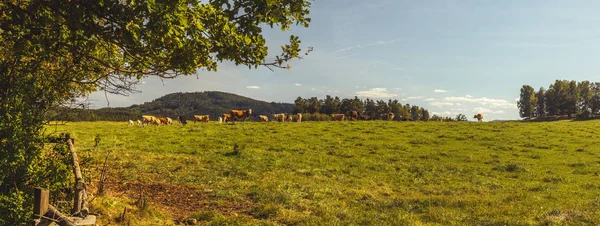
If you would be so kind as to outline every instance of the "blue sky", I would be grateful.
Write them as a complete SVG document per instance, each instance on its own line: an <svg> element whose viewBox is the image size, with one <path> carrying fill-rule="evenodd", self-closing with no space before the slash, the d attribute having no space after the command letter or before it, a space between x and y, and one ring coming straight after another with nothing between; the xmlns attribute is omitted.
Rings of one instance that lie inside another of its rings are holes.
<svg viewBox="0 0 600 226"><path fill-rule="evenodd" d="M440 115L454 116L459 113L470 115L483 112L484 120L505 119L518 119L517 99L521 85L528 84L536 88L546 87L556 79L600 81L600 13L600 1L518 0L421 0L417 1L383 0L360 1L356 0L315 0L311 9L312 22L309 28L294 28L288 32L281 32L278 28L264 32L272 55L277 55L278 46L285 43L291 34L300 36L303 47L314 46L314 51L303 59L290 62L292 69L272 72L265 68L251 70L226 63L221 64L217 72L198 71L197 75L162 81L156 78L145 79L143 84L137 87L143 92L128 97L108 95L108 101L102 92L93 93L90 97L96 107L116 107L142 103L173 92L218 91L230 92L261 100L292 103L297 96L322 98L326 95L380 99L398 99L402 103L418 104Z"/></svg>

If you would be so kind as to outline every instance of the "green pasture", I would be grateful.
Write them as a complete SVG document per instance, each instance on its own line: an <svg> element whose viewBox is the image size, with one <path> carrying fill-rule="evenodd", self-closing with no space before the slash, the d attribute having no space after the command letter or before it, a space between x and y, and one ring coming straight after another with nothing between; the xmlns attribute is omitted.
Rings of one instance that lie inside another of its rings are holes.
<svg viewBox="0 0 600 226"><path fill-rule="evenodd" d="M110 150L107 195L93 197L92 210L104 224L122 224L117 217L128 207L130 224L175 224L176 220L194 218L201 224L226 225L251 224L276 225L596 225L600 224L600 121L566 121L535 123L521 122L472 123L360 121L356 122L285 122L220 124L216 123L142 127L128 126L126 122L84 122L47 126L47 133L68 131L75 137L78 154L89 159L84 166L94 188L97 184L100 166ZM145 188L145 196L149 201L149 206L141 209L137 203L139 188ZM101 139L95 148L95 136Z"/></svg>

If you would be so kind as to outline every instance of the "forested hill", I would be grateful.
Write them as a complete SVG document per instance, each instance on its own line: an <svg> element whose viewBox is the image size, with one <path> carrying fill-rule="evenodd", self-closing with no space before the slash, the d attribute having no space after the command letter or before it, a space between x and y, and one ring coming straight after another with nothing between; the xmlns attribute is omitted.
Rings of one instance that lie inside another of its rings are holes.
<svg viewBox="0 0 600 226"><path fill-rule="evenodd" d="M271 115L275 113L292 113L294 109L294 104L284 103L266 102L234 94L215 91L208 91L204 92L182 93L172 93L145 103L128 107L112 108L104 108L91 110L73 109L58 109L48 114L48 119L55 120L84 121L122 121L132 119L137 119L144 115L152 115L162 117L170 117L174 119L180 115L184 116L189 119L196 115L210 115L211 119L215 119L224 113L228 113L233 109L253 109L253 116L262 115Z"/></svg>

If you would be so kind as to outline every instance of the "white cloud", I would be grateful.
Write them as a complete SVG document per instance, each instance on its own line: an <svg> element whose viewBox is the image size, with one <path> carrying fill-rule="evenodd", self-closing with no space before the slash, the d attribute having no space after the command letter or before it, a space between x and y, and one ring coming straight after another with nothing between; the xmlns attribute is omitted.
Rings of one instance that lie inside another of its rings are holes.
<svg viewBox="0 0 600 226"><path fill-rule="evenodd" d="M519 101L519 99L521 98L517 97L513 100L518 101Z"/></svg>
<svg viewBox="0 0 600 226"><path fill-rule="evenodd" d="M456 103L448 102L439 102L435 101L437 102L431 102L430 105L439 107L444 106L454 106L455 104Z"/></svg>
<svg viewBox="0 0 600 226"><path fill-rule="evenodd" d="M463 102L480 104L490 108L515 109L517 108L517 107L515 103L500 99L494 99L484 97L480 98L458 97L448 97L444 98L445 101L454 102Z"/></svg>
<svg viewBox="0 0 600 226"><path fill-rule="evenodd" d="M392 39L394 40L379 41L363 45L359 44L355 46L346 47L332 52L335 53L348 51L350 51L354 49L359 49L374 46L381 45L385 45L393 43L400 41L400 39Z"/></svg>
<svg viewBox="0 0 600 226"><path fill-rule="evenodd" d="M409 100L422 99L426 97L422 96L413 96L411 97L410 97L405 98Z"/></svg>
<svg viewBox="0 0 600 226"><path fill-rule="evenodd" d="M372 89L364 91L359 91L355 93L357 97L358 96L362 97L379 98L388 98L397 96L397 94L393 94L389 93L388 92L386 88L372 88Z"/></svg>
<svg viewBox="0 0 600 226"><path fill-rule="evenodd" d="M434 89L436 90L433 90L433 92L438 93L445 93L449 91L446 90L438 89Z"/></svg>
<svg viewBox="0 0 600 226"><path fill-rule="evenodd" d="M467 94L466 96L465 94L465 97L470 98L474 97L472 96Z"/></svg>
<svg viewBox="0 0 600 226"><path fill-rule="evenodd" d="M431 101L435 101L437 99L433 98L428 98L426 99L423 100L429 102Z"/></svg>
<svg viewBox="0 0 600 226"><path fill-rule="evenodd" d="M310 89L313 91L314 91L317 89L315 88Z"/></svg>
<svg viewBox="0 0 600 226"><path fill-rule="evenodd" d="M296 83L293 85L298 86L302 86L302 84Z"/></svg>
<svg viewBox="0 0 600 226"><path fill-rule="evenodd" d="M245 88L250 89L260 89L260 87L258 86L248 86Z"/></svg>
<svg viewBox="0 0 600 226"><path fill-rule="evenodd" d="M354 56L360 55L358 53L354 53L352 54L346 55L333 58L332 59L333 61L342 59L347 58Z"/></svg>
<svg viewBox="0 0 600 226"><path fill-rule="evenodd" d="M456 112L443 111L445 112L432 112L433 115L443 115L450 116L448 115L454 116L460 114Z"/></svg>
<svg viewBox="0 0 600 226"><path fill-rule="evenodd" d="M505 112L501 110L495 111L488 108L481 107L477 107L473 109L473 112L476 113L483 113L498 114L502 114Z"/></svg>

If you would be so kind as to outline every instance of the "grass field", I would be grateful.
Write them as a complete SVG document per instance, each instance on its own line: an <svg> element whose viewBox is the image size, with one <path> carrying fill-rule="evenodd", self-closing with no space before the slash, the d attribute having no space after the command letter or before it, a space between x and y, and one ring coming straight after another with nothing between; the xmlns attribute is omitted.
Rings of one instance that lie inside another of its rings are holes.
<svg viewBox="0 0 600 226"><path fill-rule="evenodd" d="M363 225L600 225L600 121L573 122L567 121L536 123L514 122L484 123L400 122L369 121L363 122L243 123L229 125L216 123L142 127L112 122L75 123L59 126L48 126L48 132L69 130L76 139L76 145L81 156L90 155L94 161L85 165L95 185L98 179L98 168L110 150L108 195L94 198L91 212L99 213L102 224L120 224L117 218L125 207L129 208L131 224L174 224L174 219L193 218L205 224ZM134 203L142 188L150 206L142 209ZM97 148L93 147L96 134L102 139Z"/></svg>

